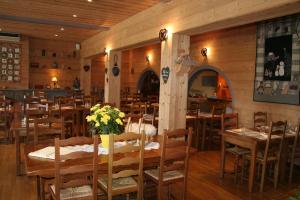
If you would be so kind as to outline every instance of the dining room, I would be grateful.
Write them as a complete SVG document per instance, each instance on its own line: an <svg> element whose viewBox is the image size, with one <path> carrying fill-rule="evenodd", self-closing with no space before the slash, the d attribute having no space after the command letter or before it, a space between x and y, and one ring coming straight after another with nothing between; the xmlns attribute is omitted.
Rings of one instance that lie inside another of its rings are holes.
<svg viewBox="0 0 300 200"><path fill-rule="evenodd" d="M39 0L16 0L12 1L0 1L0 90L0 199L14 200L61 199L154 199L221 200L300 199L300 106L300 0L261 1L227 0L204 1L190 0L127 0L121 1L99 0L59 0L55 1Z"/></svg>

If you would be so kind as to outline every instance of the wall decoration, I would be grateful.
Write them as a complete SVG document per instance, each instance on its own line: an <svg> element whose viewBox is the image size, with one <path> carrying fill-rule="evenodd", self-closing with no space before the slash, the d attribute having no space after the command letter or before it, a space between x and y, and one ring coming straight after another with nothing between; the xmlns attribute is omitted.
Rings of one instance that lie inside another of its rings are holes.
<svg viewBox="0 0 300 200"><path fill-rule="evenodd" d="M89 71L90 67L89 65L84 65L84 67L83 67L85 72Z"/></svg>
<svg viewBox="0 0 300 200"><path fill-rule="evenodd" d="M114 76L118 76L120 71L119 67L118 66L114 66L112 69L112 72Z"/></svg>
<svg viewBox="0 0 300 200"><path fill-rule="evenodd" d="M19 44L11 43L0 42L0 64L1 68L0 73L0 80L2 81L6 81L11 82L16 81L14 82L20 81L20 77L21 75L20 70L21 48Z"/></svg>
<svg viewBox="0 0 300 200"><path fill-rule="evenodd" d="M170 73L170 69L167 65L167 67L163 67L161 72L162 74L162 78L165 84L167 83Z"/></svg>
<svg viewBox="0 0 300 200"><path fill-rule="evenodd" d="M299 78L300 70L300 44L298 36L298 32L300 29L300 14L288 16L261 22L257 26L257 37L256 68L253 97L254 101L279 103L300 105L299 94L300 82Z"/></svg>
<svg viewBox="0 0 300 200"><path fill-rule="evenodd" d="M116 53L114 56L114 65L112 69L112 72L114 76L118 76L120 71L120 69L119 69L117 61L118 61L118 56Z"/></svg>

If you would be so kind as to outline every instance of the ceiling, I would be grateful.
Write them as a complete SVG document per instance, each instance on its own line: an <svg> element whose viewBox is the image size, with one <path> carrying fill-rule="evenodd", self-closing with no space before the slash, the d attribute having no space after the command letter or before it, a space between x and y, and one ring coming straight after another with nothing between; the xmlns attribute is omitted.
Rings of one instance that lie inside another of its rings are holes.
<svg viewBox="0 0 300 200"><path fill-rule="evenodd" d="M106 31L112 26L162 1L160 0L92 0L92 2L88 2L88 0L0 0L0 29L4 32L20 33L32 37L73 41L79 42L92 36L102 31ZM77 15L77 17L73 17L73 15ZM62 26L65 30L61 30Z"/></svg>

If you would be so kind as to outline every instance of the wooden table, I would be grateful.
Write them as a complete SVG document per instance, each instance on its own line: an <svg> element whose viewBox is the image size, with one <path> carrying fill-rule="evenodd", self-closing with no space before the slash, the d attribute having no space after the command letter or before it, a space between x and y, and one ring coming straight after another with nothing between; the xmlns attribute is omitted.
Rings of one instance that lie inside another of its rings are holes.
<svg viewBox="0 0 300 200"><path fill-rule="evenodd" d="M50 145L40 144L38 145L25 145L24 150L25 167L26 173L29 176L36 176L37 184L37 192L39 197L43 197L43 192L41 186L41 177L54 178L55 169L54 164L54 160L44 159L32 157L28 156L29 153L46 147ZM160 149L155 149L157 150L145 150L144 153L144 167L145 169L159 166L160 162ZM99 168L99 174L103 174L107 173L108 165L108 155L100 155ZM83 160L85 161L81 161L77 163L81 165L91 165L91 160ZM191 148L190 153L192 154L196 152L196 149ZM66 166L67 168L67 162L66 164L65 168Z"/></svg>
<svg viewBox="0 0 300 200"><path fill-rule="evenodd" d="M54 160L36 158L28 156L29 153L49 146L50 145L25 145L24 150L25 168L27 176L36 176L37 191L37 195L38 199L43 199L44 195L43 185L42 182L43 178L54 178L55 170L54 164ZM144 150L144 167L147 168L152 167L159 166L160 160L160 150ZM100 155L99 170L99 175L107 173L108 165L108 155ZM89 160L83 160L75 164L90 166L92 162ZM89 166L87 169L91 169ZM64 166L67 167L67 165Z"/></svg>
<svg viewBox="0 0 300 200"><path fill-rule="evenodd" d="M248 187L248 191L251 192L253 191L254 180L255 172L255 168L257 152L258 147L266 144L267 138L263 139L251 136L249 136L232 132L230 130L222 133L221 159L220 176L223 180L224 175L225 161L226 156L225 155L225 151L226 143L237 145L237 146L249 149L251 154L250 165L249 174ZM286 135L286 138L291 139L295 136L291 134L288 135ZM286 159L282 159L283 164L285 163ZM280 170L284 172L284 169ZM281 166L283 166L282 163Z"/></svg>

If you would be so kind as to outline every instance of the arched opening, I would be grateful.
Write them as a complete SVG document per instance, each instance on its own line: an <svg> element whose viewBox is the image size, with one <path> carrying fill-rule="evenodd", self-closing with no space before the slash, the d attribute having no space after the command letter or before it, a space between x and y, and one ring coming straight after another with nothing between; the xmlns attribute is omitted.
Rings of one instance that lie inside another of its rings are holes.
<svg viewBox="0 0 300 200"><path fill-rule="evenodd" d="M207 66L201 66L197 68L191 73L189 77L188 94L188 108L192 102L200 102L200 109L204 111L210 111L210 105L216 102L225 102L228 104L234 103L232 88L229 80L223 71L215 67L206 65Z"/></svg>
<svg viewBox="0 0 300 200"><path fill-rule="evenodd" d="M159 76L151 69L146 69L142 74L139 79L137 88L140 93L144 96L156 95L157 97L159 94L159 87L160 85L159 80Z"/></svg>

